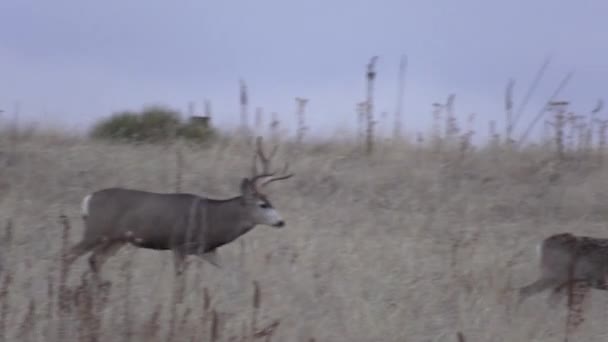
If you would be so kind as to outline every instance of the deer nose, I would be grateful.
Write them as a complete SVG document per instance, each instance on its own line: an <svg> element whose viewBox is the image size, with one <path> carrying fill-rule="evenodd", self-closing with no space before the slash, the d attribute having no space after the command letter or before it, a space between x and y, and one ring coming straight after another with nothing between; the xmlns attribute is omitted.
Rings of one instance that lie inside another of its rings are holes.
<svg viewBox="0 0 608 342"><path fill-rule="evenodd" d="M276 222L274 226L277 227L281 227L285 226L285 221L281 220L282 221L278 221L277 224Z"/></svg>

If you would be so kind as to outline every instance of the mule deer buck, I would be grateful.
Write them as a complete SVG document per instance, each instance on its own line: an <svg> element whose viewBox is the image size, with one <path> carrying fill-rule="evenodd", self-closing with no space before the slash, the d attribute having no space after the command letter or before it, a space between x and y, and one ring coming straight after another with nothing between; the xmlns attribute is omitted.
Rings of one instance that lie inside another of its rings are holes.
<svg viewBox="0 0 608 342"><path fill-rule="evenodd" d="M560 292L564 287L574 283L599 290L608 290L608 239L580 236L569 233L562 233L549 236L544 239L538 247L540 262L541 274L539 279L532 283L519 289L519 303L533 295L548 289L552 289L552 297Z"/></svg>
<svg viewBox="0 0 608 342"><path fill-rule="evenodd" d="M65 258L66 265L70 265L81 256L88 252L92 252L89 261L90 268L99 279L101 265L127 243L140 248L156 250L172 250L174 257L175 275L181 275L184 270L185 259L189 255L197 255L216 265L216 249L233 241L251 230L257 225L266 225L276 227L283 227L285 222L266 196L260 192L260 188L272 182L290 178L294 175L288 172L288 162L279 176L270 171L270 161L277 150L277 145L268 157L264 152L261 137L258 137L254 154L251 178L243 178L240 185L240 195L226 199L213 199L187 193L157 193L131 189L111 188L100 190L86 196L82 202L82 214L85 226L84 236L82 240L69 250ZM263 171L258 173L258 156L262 165Z"/></svg>

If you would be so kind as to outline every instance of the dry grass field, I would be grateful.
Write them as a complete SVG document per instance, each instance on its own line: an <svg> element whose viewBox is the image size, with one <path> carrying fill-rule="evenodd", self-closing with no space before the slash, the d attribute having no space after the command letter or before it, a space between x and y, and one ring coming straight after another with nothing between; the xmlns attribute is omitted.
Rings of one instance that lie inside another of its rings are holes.
<svg viewBox="0 0 608 342"><path fill-rule="evenodd" d="M515 152L495 147L482 148L462 155L457 150L436 152L429 148L405 144L379 146L372 156L367 157L346 141L311 144L298 148L284 143L278 157L289 159L294 178L270 186L269 197L288 223L284 230L260 226L233 243L220 248L221 268L191 257L182 302L175 295L172 253L125 248L105 264L102 275L113 282L109 292L99 292L86 282L87 256L75 262L64 285L61 280L65 227L59 216L65 215L69 224L69 246L80 240L83 230L79 209L82 197L97 189L118 186L171 193L176 187L176 145L115 145L43 134L23 138L15 145L8 140L1 141L0 210L4 236L1 240L0 327L5 341L333 341L457 341L461 331L467 341L560 341L564 338L565 302L552 309L546 301L546 292L517 305L514 289L532 282L537 277L536 243L549 234L568 231L608 238L608 166L602 166L596 156L557 163L550 148L538 147ZM185 191L222 199L238 194L240 179L249 173L252 147L229 141L204 149L182 145L181 187ZM579 341L605 341L607 332L607 294L593 290L585 321L574 335Z"/></svg>

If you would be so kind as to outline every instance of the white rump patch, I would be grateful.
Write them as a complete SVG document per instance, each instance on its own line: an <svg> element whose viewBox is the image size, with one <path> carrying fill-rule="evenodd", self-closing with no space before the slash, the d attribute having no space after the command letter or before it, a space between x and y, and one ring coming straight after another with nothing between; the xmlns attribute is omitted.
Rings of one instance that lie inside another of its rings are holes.
<svg viewBox="0 0 608 342"><path fill-rule="evenodd" d="M540 260L542 256L542 254L543 242L541 242L536 245L536 254L538 259Z"/></svg>
<svg viewBox="0 0 608 342"><path fill-rule="evenodd" d="M87 217L89 213L89 206L90 200L92 196L91 193L83 198L81 205L81 212L83 217Z"/></svg>

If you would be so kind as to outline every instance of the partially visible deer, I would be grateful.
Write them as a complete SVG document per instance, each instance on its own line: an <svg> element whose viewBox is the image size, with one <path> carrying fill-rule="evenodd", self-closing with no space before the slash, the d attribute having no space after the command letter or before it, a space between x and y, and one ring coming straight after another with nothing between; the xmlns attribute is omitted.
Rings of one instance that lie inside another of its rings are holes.
<svg viewBox="0 0 608 342"><path fill-rule="evenodd" d="M558 292L570 282L586 283L588 287L603 290L608 290L608 239L574 235L570 233L563 233L550 236L544 239L538 247L541 274L539 279L532 283L519 289L519 298L520 302L533 295L548 289Z"/></svg>
<svg viewBox="0 0 608 342"><path fill-rule="evenodd" d="M541 273L540 278L532 283L519 289L519 303L531 296L545 290L550 289L549 303L555 305L562 290L568 289L568 313L566 325L566 336L583 322L583 308L584 300L591 289L608 290L608 239L576 235L569 233L563 233L550 236L544 239L538 247Z"/></svg>
<svg viewBox="0 0 608 342"><path fill-rule="evenodd" d="M278 149L276 145L268 157L263 150L262 139L258 137L254 154L251 178L243 178L240 187L240 195L226 199L213 199L187 193L157 193L131 189L117 188L102 189L86 196L82 202L82 214L85 225L84 238L67 253L65 262L68 265L87 252L92 252L89 262L91 270L98 278L102 264L127 243L142 248L158 250L172 250L174 255L175 274L179 275L183 272L186 256L197 255L215 264L217 248L233 241L258 225L266 225L276 227L283 227L285 222L266 196L260 192L261 188L272 182L290 178L294 175L288 172L288 162L279 176L270 170L270 161ZM258 157L262 165L262 172L257 172Z"/></svg>

